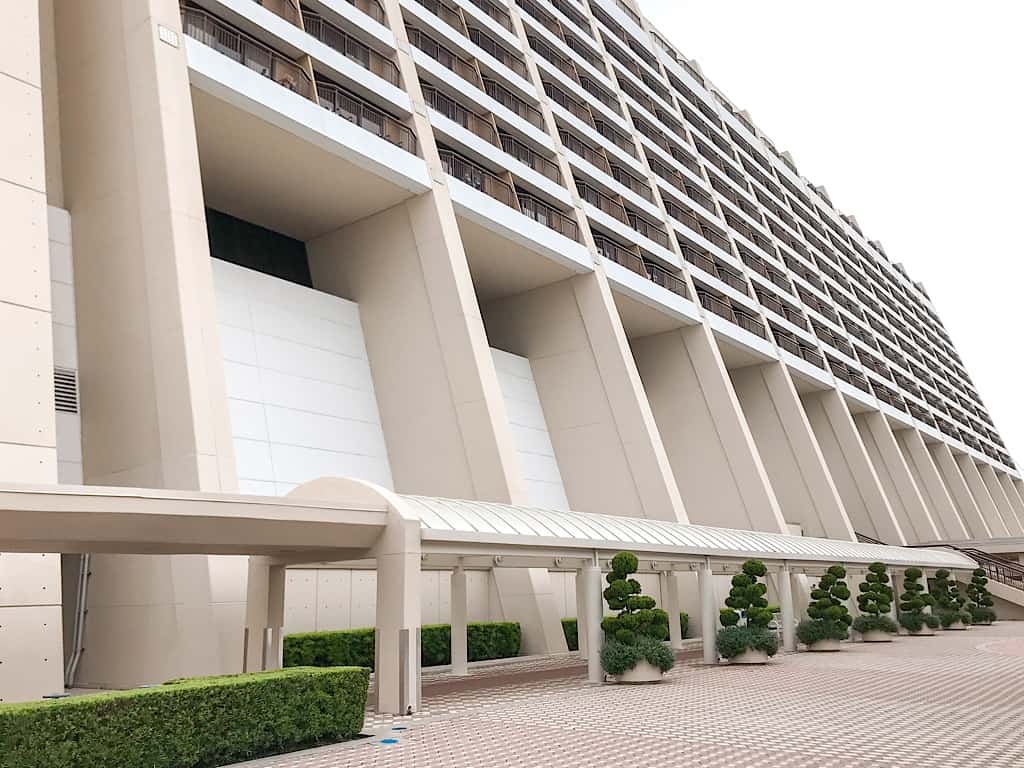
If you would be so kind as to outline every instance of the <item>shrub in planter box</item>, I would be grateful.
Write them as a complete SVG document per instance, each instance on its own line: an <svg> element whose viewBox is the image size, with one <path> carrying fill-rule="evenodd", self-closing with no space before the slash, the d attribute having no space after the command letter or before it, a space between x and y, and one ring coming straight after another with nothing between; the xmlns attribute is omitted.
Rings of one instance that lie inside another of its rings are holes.
<svg viewBox="0 0 1024 768"><path fill-rule="evenodd" d="M668 671L674 664L674 655L663 642L669 638L668 614L657 607L653 597L641 595L641 584L630 576L638 571L638 559L634 553L620 552L611 559L611 571L605 576L609 585L604 591L604 597L610 609L619 613L604 618L601 625L607 639L601 653L602 666L609 675L622 676L644 661L661 673ZM657 679L652 670L648 678Z"/></svg>
<svg viewBox="0 0 1024 768"><path fill-rule="evenodd" d="M762 561L750 560L744 563L740 573L733 576L729 595L725 601L726 607L720 610L719 619L722 626L718 633L716 643L718 653L724 658L731 660L748 658L746 652L751 651L763 661L778 652L778 636L767 628L773 617L765 597L767 586L758 580L766 575L767 569Z"/></svg>
<svg viewBox="0 0 1024 768"><path fill-rule="evenodd" d="M579 636L577 619L573 617L561 618L562 629L566 640L569 651L579 651ZM688 614L685 612L679 612L680 622L681 637L686 638L688 631Z"/></svg>
<svg viewBox="0 0 1024 768"><path fill-rule="evenodd" d="M0 765L18 768L201 768L218 766L352 738L363 728L369 676L367 668L337 667L319 669L303 668L182 680L155 687L68 698L56 701L0 705Z"/></svg>
<svg viewBox="0 0 1024 768"><path fill-rule="evenodd" d="M955 628L962 629L969 625L972 620L971 614L967 606L967 599L960 592L958 587L954 581L950 579L950 571L943 569L937 569L934 578L930 580L930 592L935 600L934 612L938 617L941 625L944 629Z"/></svg>
<svg viewBox="0 0 1024 768"><path fill-rule="evenodd" d="M967 588L967 596L972 604L969 608L974 624L990 624L996 620L997 616L993 608L994 601L987 588L988 579L984 570L980 568L973 571L971 581Z"/></svg>
<svg viewBox="0 0 1024 768"><path fill-rule="evenodd" d="M796 631L797 637L812 650L838 650L837 642L847 639L852 618L844 601L850 597L850 591L845 581L846 571L841 565L832 565L821 578L811 593L811 599L807 611L808 618L800 622Z"/></svg>
<svg viewBox="0 0 1024 768"><path fill-rule="evenodd" d="M926 627L930 630L938 628L940 623L938 617L926 612L925 608L935 605L935 598L926 593L924 585L919 582L924 573L918 568L907 568L904 574L904 592L900 597L898 623L912 634L923 633Z"/></svg>
<svg viewBox="0 0 1024 768"><path fill-rule="evenodd" d="M898 626L888 615L891 610L894 590L889 585L890 578L883 563L875 562L868 566L868 571L863 582L859 586L857 600L860 613L853 621L853 628L867 640L874 641L885 639L879 636L885 634L894 634L898 632Z"/></svg>

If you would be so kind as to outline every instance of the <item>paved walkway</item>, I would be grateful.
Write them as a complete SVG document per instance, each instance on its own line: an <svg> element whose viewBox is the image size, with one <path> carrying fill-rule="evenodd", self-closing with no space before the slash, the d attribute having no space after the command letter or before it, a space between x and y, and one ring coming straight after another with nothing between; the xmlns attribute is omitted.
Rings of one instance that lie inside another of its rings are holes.
<svg viewBox="0 0 1024 768"><path fill-rule="evenodd" d="M447 681L425 688L426 709L413 718L368 718L366 730L373 738L244 764L248 768L484 768L513 766L557 768L621 765L639 768L950 768L1019 768L1024 765L1024 623L1004 623L930 638L900 638L892 644L845 644L841 653L785 655L766 667L704 667L692 658L683 662L661 684L644 686L588 686L578 678L533 679L526 664L516 679L491 675L492 687L477 679L460 688Z"/></svg>

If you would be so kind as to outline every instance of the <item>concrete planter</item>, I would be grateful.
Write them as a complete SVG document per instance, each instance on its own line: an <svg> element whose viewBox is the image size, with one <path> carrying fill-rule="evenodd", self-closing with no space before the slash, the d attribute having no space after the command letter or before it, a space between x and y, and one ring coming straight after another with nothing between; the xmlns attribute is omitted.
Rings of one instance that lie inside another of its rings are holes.
<svg viewBox="0 0 1024 768"><path fill-rule="evenodd" d="M970 628L961 621L959 620L954 622L944 629L954 631L964 631Z"/></svg>
<svg viewBox="0 0 1024 768"><path fill-rule="evenodd" d="M657 667L645 661L641 660L631 669L621 674L613 677L617 683L633 684L661 682L663 676L662 671Z"/></svg>
<svg viewBox="0 0 1024 768"><path fill-rule="evenodd" d="M730 660L730 664L747 665L755 665L766 664L769 659L768 655L765 651L748 649L739 655Z"/></svg>
<svg viewBox="0 0 1024 768"><path fill-rule="evenodd" d="M915 631L908 631L908 636L934 636L936 631L926 625L919 630Z"/></svg>
<svg viewBox="0 0 1024 768"><path fill-rule="evenodd" d="M862 641L870 643L885 642L892 642L893 638L891 634L880 630L871 630L862 634Z"/></svg>
<svg viewBox="0 0 1024 768"><path fill-rule="evenodd" d="M808 651L815 652L836 652L840 650L840 641L838 640L829 638L813 642L808 647Z"/></svg>

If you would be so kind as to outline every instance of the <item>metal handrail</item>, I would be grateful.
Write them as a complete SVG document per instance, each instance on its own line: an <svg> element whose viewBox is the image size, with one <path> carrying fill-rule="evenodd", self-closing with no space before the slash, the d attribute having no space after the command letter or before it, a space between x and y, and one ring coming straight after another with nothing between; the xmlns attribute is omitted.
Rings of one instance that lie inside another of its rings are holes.
<svg viewBox="0 0 1024 768"><path fill-rule="evenodd" d="M419 29L407 25L406 30L410 44L414 46L446 68L454 72L465 80L478 88L483 88L477 67L471 62L442 45Z"/></svg>
<svg viewBox="0 0 1024 768"><path fill-rule="evenodd" d="M489 119L464 106L454 99L431 86L423 84L421 88L426 104L431 108L497 147L501 146L496 128Z"/></svg>
<svg viewBox="0 0 1024 768"><path fill-rule="evenodd" d="M577 70L571 60L563 55L539 37L535 35L528 34L527 37L531 49L546 61L568 77L579 85L579 78Z"/></svg>
<svg viewBox="0 0 1024 768"><path fill-rule="evenodd" d="M543 82L544 89L548 97L554 102L567 110L576 117L592 127L595 126L593 115L587 105L575 99L563 90L549 81L545 80Z"/></svg>
<svg viewBox="0 0 1024 768"><path fill-rule="evenodd" d="M385 24L386 16L383 5L379 0L347 0L348 3L372 18L379 23Z"/></svg>
<svg viewBox="0 0 1024 768"><path fill-rule="evenodd" d="M730 321L735 323L736 319L732 307L730 303L710 293L698 289L697 293L700 303L705 309Z"/></svg>
<svg viewBox="0 0 1024 768"><path fill-rule="evenodd" d="M305 31L328 46L344 55L366 69L384 79L393 85L399 85L399 71L397 65L391 60L313 12L304 9L302 15Z"/></svg>
<svg viewBox="0 0 1024 768"><path fill-rule="evenodd" d="M332 84L324 83L317 83L317 93L320 106L346 119L360 127L390 142L412 154L416 153L416 139L412 130L398 120L366 101Z"/></svg>
<svg viewBox="0 0 1024 768"><path fill-rule="evenodd" d="M521 211L524 215L573 240L578 242L579 234L578 225L576 221L561 211L531 195L523 193L519 193L518 197Z"/></svg>
<svg viewBox="0 0 1024 768"><path fill-rule="evenodd" d="M627 217L629 226L642 235L650 239L666 248L670 248L670 241L667 232L638 214L631 211L627 211Z"/></svg>
<svg viewBox="0 0 1024 768"><path fill-rule="evenodd" d="M503 151L552 180L561 183L560 171L557 163L543 156L531 147L518 139L508 134L501 133L500 138Z"/></svg>
<svg viewBox="0 0 1024 768"><path fill-rule="evenodd" d="M638 179L629 172L620 166L611 164L610 168L613 178L621 184L640 196L649 202L653 202L653 194L650 186L645 182Z"/></svg>
<svg viewBox="0 0 1024 768"><path fill-rule="evenodd" d="M594 240L599 255L617 263L638 274L648 277L645 263L640 255L625 248L602 236L595 236Z"/></svg>
<svg viewBox="0 0 1024 768"><path fill-rule="evenodd" d="M501 63L523 78L528 77L525 63L522 59L511 53L482 30L471 26L468 30L468 37L472 42Z"/></svg>
<svg viewBox="0 0 1024 768"><path fill-rule="evenodd" d="M295 26L300 26L300 11L298 5L292 0L253 0L258 4L262 6L272 13L284 19Z"/></svg>
<svg viewBox="0 0 1024 768"><path fill-rule="evenodd" d="M622 133L603 120L597 119L593 119L593 125L598 133L634 158L637 157L636 147L631 138Z"/></svg>
<svg viewBox="0 0 1024 768"><path fill-rule="evenodd" d="M607 159L603 152L594 148L567 130L559 129L559 135L562 143L565 148L589 162L596 167L610 174L611 170Z"/></svg>
<svg viewBox="0 0 1024 768"><path fill-rule="evenodd" d="M576 183L578 193L583 200L623 223L629 224L624 206L620 202L604 192L578 179Z"/></svg>
<svg viewBox="0 0 1024 768"><path fill-rule="evenodd" d="M444 149L439 149L439 155L443 168L447 174L510 207L518 210L516 194L512 185L500 178L492 172L450 150Z"/></svg>
<svg viewBox="0 0 1024 768"><path fill-rule="evenodd" d="M647 272L648 278L654 283L661 286L674 293L685 298L689 297L687 285L684 279L658 265L647 262L645 264Z"/></svg>
<svg viewBox="0 0 1024 768"><path fill-rule="evenodd" d="M503 85L492 79L484 77L482 81L485 93L513 112L521 117L537 128L544 128L543 115L538 108L530 104Z"/></svg>
<svg viewBox="0 0 1024 768"><path fill-rule="evenodd" d="M503 9L491 0L470 0L474 5L485 12L491 18L497 22L508 31L514 31L510 15Z"/></svg>
<svg viewBox="0 0 1024 768"><path fill-rule="evenodd" d="M183 30L185 34L191 37L279 84L311 100L316 99L312 79L296 62L282 55L203 10L183 5L181 9Z"/></svg>
<svg viewBox="0 0 1024 768"><path fill-rule="evenodd" d="M461 33L465 35L467 31L461 14L458 8L451 5L445 0L421 0L421 4L428 10L449 25Z"/></svg>

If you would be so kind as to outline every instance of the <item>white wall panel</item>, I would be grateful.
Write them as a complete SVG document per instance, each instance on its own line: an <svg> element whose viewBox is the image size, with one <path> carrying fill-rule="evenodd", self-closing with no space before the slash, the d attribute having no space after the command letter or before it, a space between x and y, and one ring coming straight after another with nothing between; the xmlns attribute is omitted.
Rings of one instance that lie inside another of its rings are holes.
<svg viewBox="0 0 1024 768"><path fill-rule="evenodd" d="M219 328L240 487L244 492L282 495L301 483L327 475L354 477L391 487L392 480L356 303L215 259L213 269L217 295Z"/></svg>

